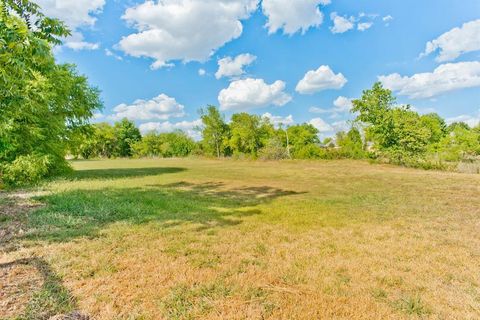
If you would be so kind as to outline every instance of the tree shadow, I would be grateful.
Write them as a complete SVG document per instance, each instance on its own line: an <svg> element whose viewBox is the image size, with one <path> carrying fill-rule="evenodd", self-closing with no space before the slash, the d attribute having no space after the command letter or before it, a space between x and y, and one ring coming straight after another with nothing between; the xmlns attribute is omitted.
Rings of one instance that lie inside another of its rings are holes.
<svg viewBox="0 0 480 320"><path fill-rule="evenodd" d="M88 319L88 317L73 311L77 309L77 302L68 289L63 286L62 279L54 272L46 261L37 257L21 259L12 262L0 264L0 269L11 269L20 266L31 266L37 271L41 278L34 288L28 288L34 291L29 302L25 306L25 311L16 319L49 319L54 316L69 313L77 319ZM17 273L13 272L11 276L15 277ZM15 282L15 278L9 280Z"/></svg>
<svg viewBox="0 0 480 320"><path fill-rule="evenodd" d="M59 242L68 241L78 237L96 237L101 229L115 222L125 222L133 224L156 223L162 228L171 228L188 223L194 225L198 231L216 227L227 227L241 224L244 218L263 213L257 206L280 197L298 195L298 192L269 187L249 187L233 189L227 189L223 183L209 183L195 184L184 182L174 184L160 185L149 185L143 188L109 188L97 190L76 190L39 197L47 205L28 216L30 229L26 237L32 240L43 240Z"/></svg>
<svg viewBox="0 0 480 320"><path fill-rule="evenodd" d="M75 171L65 177L68 179L75 180L97 180L110 179L131 178L135 178L149 176L153 176L157 175L178 173L186 170L185 168L175 167L155 167L151 168L126 168L104 169L79 170Z"/></svg>

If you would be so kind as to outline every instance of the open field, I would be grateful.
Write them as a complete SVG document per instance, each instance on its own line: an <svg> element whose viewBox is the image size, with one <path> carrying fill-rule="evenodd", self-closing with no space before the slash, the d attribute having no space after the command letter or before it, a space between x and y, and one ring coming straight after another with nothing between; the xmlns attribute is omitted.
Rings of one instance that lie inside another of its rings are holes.
<svg viewBox="0 0 480 320"><path fill-rule="evenodd" d="M189 160L119 160L74 162L77 171L70 178L51 182L41 188L35 198L40 205L22 219L25 231L14 238L14 249L6 250L0 258L0 265L33 257L47 284L41 289L46 298L35 294L28 308L58 307L60 312L78 309L98 319L468 319L480 319L480 176L415 170L370 164L358 161L292 162L251 162L190 159ZM2 215L0 223L4 228L12 223L11 215Z"/></svg>

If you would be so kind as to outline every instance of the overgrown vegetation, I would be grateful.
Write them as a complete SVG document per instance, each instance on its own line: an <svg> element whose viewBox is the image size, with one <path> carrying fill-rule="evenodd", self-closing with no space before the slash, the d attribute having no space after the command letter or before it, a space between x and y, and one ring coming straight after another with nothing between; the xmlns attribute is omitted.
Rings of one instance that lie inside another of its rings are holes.
<svg viewBox="0 0 480 320"><path fill-rule="evenodd" d="M94 110L100 108L99 91L88 84L86 77L79 75L74 65L66 64L57 64L52 53L52 46L60 43L60 38L69 35L69 31L62 22L44 16L37 5L28 1L2 0L0 6L0 180L7 184L16 185L35 182L44 177L64 172L69 166L65 159L68 139L86 125Z"/></svg>

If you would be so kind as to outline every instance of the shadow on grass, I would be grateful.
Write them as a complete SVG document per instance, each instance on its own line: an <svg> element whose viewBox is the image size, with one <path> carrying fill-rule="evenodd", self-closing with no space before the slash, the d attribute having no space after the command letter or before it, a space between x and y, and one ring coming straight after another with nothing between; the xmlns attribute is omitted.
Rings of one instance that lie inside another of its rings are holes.
<svg viewBox="0 0 480 320"><path fill-rule="evenodd" d="M109 179L132 178L136 178L140 177L160 175L165 174L169 174L181 172L186 170L185 168L175 167L156 167L152 168L127 168L105 169L79 170L75 171L65 177L68 179L77 180L94 180Z"/></svg>
<svg viewBox="0 0 480 320"><path fill-rule="evenodd" d="M76 190L45 196L38 198L47 205L29 216L29 225L31 229L28 236L30 240L67 241L79 237L94 237L98 235L98 231L112 223L121 221L133 224L140 224L155 222L162 228L169 228L188 223L194 225L198 231L216 227L226 227L240 224L245 217L261 214L261 210L255 207L263 203L268 202L280 197L289 196L298 194L297 192L268 187L250 187L234 189L228 189L221 183L212 183L194 184L182 182L168 185L150 185L143 188L111 188L96 190Z"/></svg>
<svg viewBox="0 0 480 320"><path fill-rule="evenodd" d="M77 307L76 300L67 289L63 286L61 278L54 273L47 262L39 258L29 258L25 259L20 259L12 262L0 264L0 269L11 268L16 266L27 265L34 267L41 276L42 281L37 288L32 288L35 292L26 306L24 313L15 319L35 320L38 319L49 319L54 316L61 314L65 314L73 312ZM79 313L76 319L87 319L87 317L82 318Z"/></svg>

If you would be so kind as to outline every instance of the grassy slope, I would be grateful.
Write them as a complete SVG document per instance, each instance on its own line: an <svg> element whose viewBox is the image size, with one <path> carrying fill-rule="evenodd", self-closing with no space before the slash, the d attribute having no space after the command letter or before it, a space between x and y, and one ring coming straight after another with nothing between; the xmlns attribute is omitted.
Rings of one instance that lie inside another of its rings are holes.
<svg viewBox="0 0 480 320"><path fill-rule="evenodd" d="M480 232L480 176L420 171L349 161L315 162L253 162L190 160L129 160L76 162L74 180L57 181L46 186L52 193L40 199L48 204L31 217L33 251L44 256L78 298L80 308L100 318L193 319L201 318L222 319L311 319L316 318L363 319L408 318L412 317L473 319L480 317Z"/></svg>

